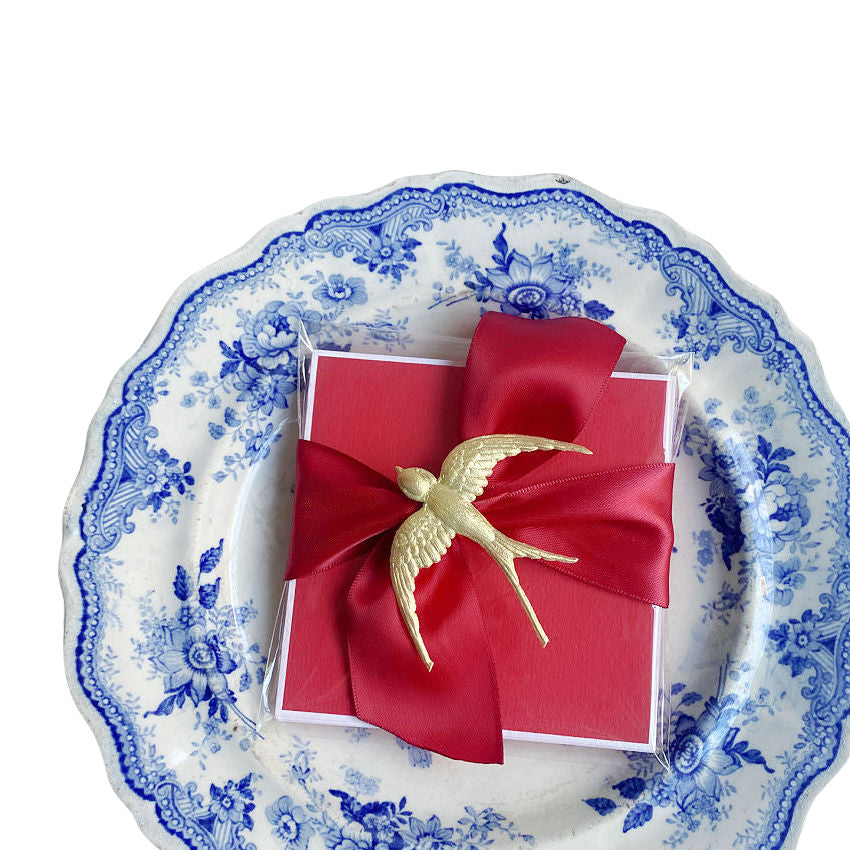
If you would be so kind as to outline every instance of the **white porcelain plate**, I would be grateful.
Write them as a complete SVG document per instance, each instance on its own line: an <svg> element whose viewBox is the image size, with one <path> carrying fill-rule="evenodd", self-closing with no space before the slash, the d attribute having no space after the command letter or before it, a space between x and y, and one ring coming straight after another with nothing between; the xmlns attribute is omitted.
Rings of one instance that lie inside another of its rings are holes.
<svg viewBox="0 0 850 850"><path fill-rule="evenodd" d="M187 281L170 301L148 340L118 375L93 423L81 473L68 502L62 569L67 608L67 672L77 702L98 736L113 784L152 841L161 848L382 850L502 847L608 848L619 842L639 847L790 847L810 794L839 765L850 668L850 599L847 423L827 391L815 353L771 299L734 275L712 248L656 213L626 207L560 175L501 180L454 173L406 180L366 196L328 202L269 226L240 251ZM469 336L483 309L539 318L579 314L606 322L630 340L657 353L693 350L697 363L677 473L669 662L673 695L670 770L650 756L565 747L560 759L528 747L508 750L505 767L464 765L411 748L381 731L280 727L261 740L253 729L285 560L292 484L295 329L299 320L317 327L321 319L366 326L376 352L402 353L423 332Z"/></svg>

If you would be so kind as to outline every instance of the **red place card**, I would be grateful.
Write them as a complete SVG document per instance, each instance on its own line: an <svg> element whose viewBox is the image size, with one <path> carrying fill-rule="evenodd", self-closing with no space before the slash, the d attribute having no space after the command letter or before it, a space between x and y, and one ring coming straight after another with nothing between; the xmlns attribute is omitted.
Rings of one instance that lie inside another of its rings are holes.
<svg viewBox="0 0 850 850"><path fill-rule="evenodd" d="M650 605L580 582L530 559L516 559L520 580L550 638L549 646L541 648L507 581L498 568L475 579L482 610L487 612L488 634L494 657L505 738L546 741L644 751L655 750L660 612ZM305 408L304 437L338 449L394 479L394 466L420 466L438 474L443 459L459 441L456 412L461 392L464 367L447 361L321 351L314 354ZM280 720L352 726L367 725L354 716L343 631L339 626L351 577L343 571L331 570L288 585L275 716ZM616 372L577 441L593 449L595 454L569 456L578 475L617 465L625 466L666 461L672 430L672 385L665 376Z"/></svg>

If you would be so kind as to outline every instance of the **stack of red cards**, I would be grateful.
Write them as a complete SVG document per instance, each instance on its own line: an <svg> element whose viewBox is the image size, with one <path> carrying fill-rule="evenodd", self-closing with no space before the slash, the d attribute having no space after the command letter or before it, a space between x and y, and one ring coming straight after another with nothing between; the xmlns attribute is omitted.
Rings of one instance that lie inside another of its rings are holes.
<svg viewBox="0 0 850 850"><path fill-rule="evenodd" d="M570 578L533 560L517 559L519 578L551 640L547 647L541 648L508 582L497 567L475 579L494 659L504 737L648 751L655 750L659 668L659 608ZM457 419L442 412L459 408L464 366L448 361L320 351L314 353L305 408L304 437L341 451L393 479L395 465L423 467L437 473L446 455L460 442ZM302 581L289 581L283 630L275 716L281 720L352 726L366 725L355 716L342 620L350 576L339 570L329 570ZM603 446L605 452L571 457L576 474L592 473L614 465L626 467L669 461L674 424L675 391L667 375L615 373L577 441L594 450Z"/></svg>

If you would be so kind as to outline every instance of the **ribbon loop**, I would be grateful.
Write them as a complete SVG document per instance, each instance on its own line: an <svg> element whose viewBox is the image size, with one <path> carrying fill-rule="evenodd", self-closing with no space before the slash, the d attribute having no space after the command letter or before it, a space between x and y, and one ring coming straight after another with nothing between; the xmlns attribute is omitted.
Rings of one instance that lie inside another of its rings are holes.
<svg viewBox="0 0 850 850"><path fill-rule="evenodd" d="M573 442L587 421L604 390L625 345L625 339L605 325L585 318L560 318L534 322L491 311L482 318L474 334L464 374L463 399L460 411L461 434L464 439L489 433L526 434Z"/></svg>
<svg viewBox="0 0 850 850"><path fill-rule="evenodd" d="M297 579L335 567L346 566L358 568L375 544L374 538L394 528L416 509L416 505L404 496L393 481L348 455L319 443L299 439L296 454L296 486L291 539L286 578Z"/></svg>

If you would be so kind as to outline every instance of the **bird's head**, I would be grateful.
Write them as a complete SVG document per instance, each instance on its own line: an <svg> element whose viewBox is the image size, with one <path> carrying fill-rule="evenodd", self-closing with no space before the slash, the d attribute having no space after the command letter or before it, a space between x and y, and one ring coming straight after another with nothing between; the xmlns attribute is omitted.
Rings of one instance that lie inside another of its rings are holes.
<svg viewBox="0 0 850 850"><path fill-rule="evenodd" d="M423 502L432 485L437 481L434 475L424 469L415 467L403 468L396 466L397 480L400 488L404 495L413 500Z"/></svg>

